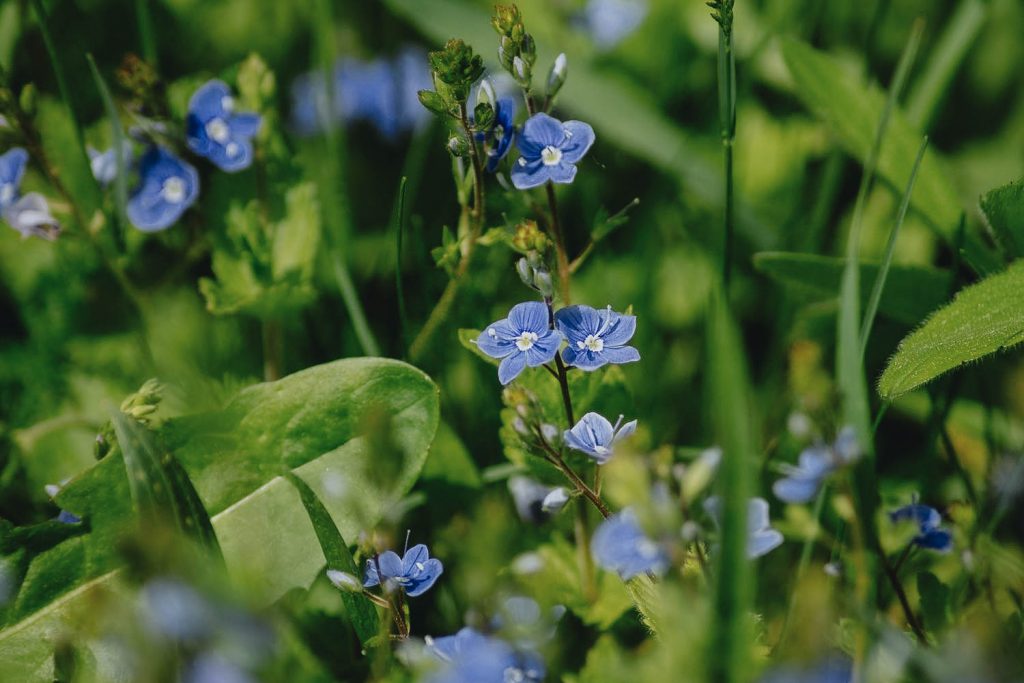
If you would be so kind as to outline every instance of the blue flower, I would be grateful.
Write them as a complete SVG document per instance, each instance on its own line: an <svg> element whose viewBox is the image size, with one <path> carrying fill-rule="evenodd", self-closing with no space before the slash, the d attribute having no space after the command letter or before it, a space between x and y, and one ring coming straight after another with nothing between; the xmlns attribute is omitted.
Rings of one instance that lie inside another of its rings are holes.
<svg viewBox="0 0 1024 683"><path fill-rule="evenodd" d="M949 552L952 548L953 542L952 533L947 529L941 528L941 515L936 509L922 504L912 503L912 504L901 507L889 513L890 521L894 523L914 522L918 527L918 534L910 541L919 547L943 553Z"/></svg>
<svg viewBox="0 0 1024 683"><path fill-rule="evenodd" d="M648 10L647 3L643 0L589 0L583 13L583 22L597 47L601 49L610 49L634 32L644 19Z"/></svg>
<svg viewBox="0 0 1024 683"><path fill-rule="evenodd" d="M407 550L401 559L394 551L387 551L373 558L367 560L363 587L370 587L379 585L382 579L399 587L410 597L416 597L426 592L443 572L443 566L439 559L430 558L427 545L419 544Z"/></svg>
<svg viewBox="0 0 1024 683"><path fill-rule="evenodd" d="M196 169L163 147L151 146L141 158L139 164L139 182L127 204L127 215L133 225L146 233L166 229L177 221L188 207L194 203L199 193L199 178Z"/></svg>
<svg viewBox="0 0 1024 683"><path fill-rule="evenodd" d="M596 412L589 412L582 417L572 429L565 431L564 436L565 443L571 448L585 453L600 465L605 464L612 456L615 443L634 434L637 424L637 420L633 420L623 425L621 414L614 425L606 418Z"/></svg>
<svg viewBox="0 0 1024 683"><path fill-rule="evenodd" d="M561 355L566 364L588 371L594 370L608 363L621 364L640 360L640 354L634 347L626 345L633 335L636 327L636 316L614 313L609 305L603 312L583 304L561 308L555 315L556 326L564 335L568 344Z"/></svg>
<svg viewBox="0 0 1024 683"><path fill-rule="evenodd" d="M540 186L548 182L567 184L572 182L577 172L575 164L581 160L596 139L591 125L578 121L568 121L563 123L544 113L536 113L527 120L518 138L517 143L522 155L514 165L511 174L512 182L517 189L524 190Z"/></svg>
<svg viewBox="0 0 1024 683"><path fill-rule="evenodd" d="M534 652L517 650L507 643L497 638L487 636L467 626L454 635L434 639L426 638L427 651L443 664L442 669L428 680L432 683L508 683L512 681L519 683L538 683L543 680L546 672L543 661Z"/></svg>
<svg viewBox="0 0 1024 683"><path fill-rule="evenodd" d="M641 573L663 574L669 568L669 557L664 548L644 534L633 511L628 508L605 520L597 529L594 534L591 548L594 559L601 567L618 572L625 581Z"/></svg>
<svg viewBox="0 0 1024 683"><path fill-rule="evenodd" d="M499 380L504 386L516 378L526 366L537 367L554 359L563 338L559 331L549 328L548 308L542 302L525 302L516 305L510 310L507 318L492 323L480 334L475 343L482 352L494 358L502 359L498 371Z"/></svg>
<svg viewBox="0 0 1024 683"><path fill-rule="evenodd" d="M252 138L258 132L262 118L254 113L234 113L234 100L227 85L220 80L211 80L199 88L190 99L186 123L187 145L194 153L207 158L224 171L233 172L247 168L251 164L253 155Z"/></svg>
<svg viewBox="0 0 1024 683"><path fill-rule="evenodd" d="M844 656L837 656L828 659L809 669L799 669L792 667L780 667L773 670L761 678L758 683L849 683L853 680L852 661Z"/></svg>
<svg viewBox="0 0 1024 683"><path fill-rule="evenodd" d="M824 444L816 444L805 449L799 456L798 466L784 465L783 470L787 475L773 484L773 491L779 499L789 503L805 503L814 498L826 477L838 469L855 461L860 455L860 450L853 427L845 427L840 431L831 447Z"/></svg>
<svg viewBox="0 0 1024 683"><path fill-rule="evenodd" d="M781 533L770 526L769 503L761 497L755 497L748 501L746 554L749 559L753 559L763 556L778 547L784 541ZM705 501L704 508L712 518L716 525L720 525L721 511L721 500L716 496L712 496Z"/></svg>
<svg viewBox="0 0 1024 683"><path fill-rule="evenodd" d="M515 100L510 97L503 97L498 99L494 107L495 117L492 125L489 130L477 132L475 136L478 142L483 143L487 158L486 171L491 173L495 172L499 164L508 152L515 137L516 131L514 120L516 109Z"/></svg>
<svg viewBox="0 0 1024 683"><path fill-rule="evenodd" d="M118 167L116 148L112 147L102 153L88 146L87 151L90 161L90 168L95 179L103 186L109 185L116 178ZM132 150L131 143L125 140L122 145L122 153L121 157L122 167L127 169L130 163Z"/></svg>
<svg viewBox="0 0 1024 683"><path fill-rule="evenodd" d="M7 223L24 237L35 236L46 239L54 240L59 230L59 223L51 214L45 198L37 193L30 193L20 197L20 185L28 159L28 153L22 148L13 148L0 157L0 214Z"/></svg>
<svg viewBox="0 0 1024 683"><path fill-rule="evenodd" d="M255 683L256 679L252 678L242 667L221 655L213 652L205 652L197 657L186 670L181 683Z"/></svg>

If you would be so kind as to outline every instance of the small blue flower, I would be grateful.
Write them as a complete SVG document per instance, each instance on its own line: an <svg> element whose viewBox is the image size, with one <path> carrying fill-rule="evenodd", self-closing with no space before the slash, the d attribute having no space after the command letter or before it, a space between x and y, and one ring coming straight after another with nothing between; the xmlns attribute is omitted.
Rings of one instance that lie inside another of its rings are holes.
<svg viewBox="0 0 1024 683"><path fill-rule="evenodd" d="M55 239L59 230L59 223L50 213L48 204L43 196L37 193L31 193L20 197L20 185L28 159L28 153L22 148L15 147L0 156L0 215L8 224L25 238L33 236L51 240Z"/></svg>
<svg viewBox="0 0 1024 683"><path fill-rule="evenodd" d="M245 669L220 654L212 652L205 652L200 655L188 666L182 679L182 683L256 683L256 679L252 678Z"/></svg>
<svg viewBox="0 0 1024 683"><path fill-rule="evenodd" d="M518 138L517 143L522 155L513 166L510 178L517 189L524 190L540 186L548 182L567 184L572 182L577 172L575 164L581 160L596 139L591 125L578 121L568 121L564 123L542 112L533 115L526 121Z"/></svg>
<svg viewBox="0 0 1024 683"><path fill-rule="evenodd" d="M151 146L139 161L139 182L127 204L127 215L133 226L145 232L154 232L168 228L178 220L187 208L195 202L199 193L199 178L196 169L163 147Z"/></svg>
<svg viewBox="0 0 1024 683"><path fill-rule="evenodd" d="M387 551L373 558L367 560L363 586L367 588L381 584L381 577L386 584L391 583L398 586L410 597L419 596L431 588L443 571L443 564L437 558L430 558L427 545L419 544L407 550L401 559L394 551Z"/></svg>
<svg viewBox="0 0 1024 683"><path fill-rule="evenodd" d="M606 418L596 412L589 412L583 416L571 430L565 431L564 438L566 445L573 449L584 452L599 465L603 465L612 457L614 445L619 441L633 434L637 426L637 420L633 420L623 425L621 414L614 425Z"/></svg>
<svg viewBox="0 0 1024 683"><path fill-rule="evenodd" d="M567 611L564 605L556 605L545 611L534 599L523 596L511 596L504 601L499 612L491 620L491 626L496 632L500 632L503 639L512 644L520 651L535 652L553 639L556 633L558 623Z"/></svg>
<svg viewBox="0 0 1024 683"><path fill-rule="evenodd" d="M555 315L556 326L564 335L568 343L561 356L566 364L588 371L597 369L608 363L621 364L640 360L640 353L627 343L632 337L636 328L636 316L614 313L609 305L603 312L582 304L561 308Z"/></svg>
<svg viewBox="0 0 1024 683"><path fill-rule="evenodd" d="M781 533L770 526L769 503L761 497L755 497L748 501L746 554L749 559L753 559L763 556L778 547L784 541ZM721 500L716 496L712 496L705 501L704 508L712 518L716 525L720 525L721 511Z"/></svg>
<svg viewBox="0 0 1024 683"><path fill-rule="evenodd" d="M145 584L140 592L142 612L146 625L153 633L175 641L200 641L215 632L218 609L189 585L176 579L168 578L154 578Z"/></svg>
<svg viewBox="0 0 1024 683"><path fill-rule="evenodd" d="M845 656L841 655L825 660L812 668L800 669L792 667L781 667L774 669L760 679L758 683L850 683L853 679L852 661Z"/></svg>
<svg viewBox="0 0 1024 683"><path fill-rule="evenodd" d="M623 579L627 580L642 573L663 574L669 568L669 557L665 549L645 535L638 522L635 514L631 509L627 508L619 513L608 518L597 528L592 539L592 554L596 562L605 569L617 571Z"/></svg>
<svg viewBox="0 0 1024 683"><path fill-rule="evenodd" d="M532 651L519 651L500 639L487 636L466 626L453 636L426 639L427 651L443 664L442 669L429 679L430 683L537 683L543 680L546 672L543 661Z"/></svg>
<svg viewBox="0 0 1024 683"><path fill-rule="evenodd" d="M475 136L478 142L483 143L487 158L486 171L493 174L501 161L506 155L510 149L516 133L514 122L516 110L515 100L510 97L501 97L494 106L495 116L493 124L489 130L477 132Z"/></svg>
<svg viewBox="0 0 1024 683"><path fill-rule="evenodd" d="M480 334L475 343L482 352L494 358L502 359L497 372L502 385L506 385L516 378L526 367L537 367L553 360L564 338L559 331L549 328L548 308L542 302L525 302L516 305L510 310L507 318L492 323Z"/></svg>
<svg viewBox="0 0 1024 683"><path fill-rule="evenodd" d="M910 541L919 547L936 551L942 553L948 553L952 548L953 542L952 533L947 529L941 528L941 515L936 509L922 504L912 503L912 504L901 507L889 513L890 521L894 523L914 522L918 527L918 534Z"/></svg>
<svg viewBox="0 0 1024 683"><path fill-rule="evenodd" d="M805 449L799 456L798 466L784 465L783 470L787 475L773 484L773 491L779 499L789 503L806 503L813 499L827 476L838 469L855 461L860 455L860 450L853 427L845 427L840 431L831 447L824 444L816 444Z"/></svg>
<svg viewBox="0 0 1024 683"><path fill-rule="evenodd" d="M258 131L261 123L261 116L253 113L238 113L234 111L235 102L227 85L220 80L211 80L199 88L190 99L186 123L187 145L194 153L207 158L224 171L231 172L242 170L251 165L253 154L252 139Z"/></svg>
<svg viewBox="0 0 1024 683"><path fill-rule="evenodd" d="M89 146L87 150L90 161L90 168L95 179L103 186L109 185L116 178L118 167L116 148L112 147L102 153ZM122 168L127 169L130 164L132 151L131 143L123 140L121 158Z"/></svg>
<svg viewBox="0 0 1024 683"><path fill-rule="evenodd" d="M646 17L648 10L646 0L589 0L583 13L583 22L598 49L606 50L615 46L635 31Z"/></svg>

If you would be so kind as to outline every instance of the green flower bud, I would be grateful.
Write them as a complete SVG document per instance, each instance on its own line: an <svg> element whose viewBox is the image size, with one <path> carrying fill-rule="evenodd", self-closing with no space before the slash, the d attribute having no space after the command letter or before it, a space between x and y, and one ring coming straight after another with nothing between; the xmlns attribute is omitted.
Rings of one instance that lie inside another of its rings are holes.
<svg viewBox="0 0 1024 683"><path fill-rule="evenodd" d="M473 84L483 76L484 70L482 58L474 53L472 48L459 39L453 39L448 41L442 50L429 53L428 60L431 68L437 78L451 89L452 95L458 102L465 102Z"/></svg>
<svg viewBox="0 0 1024 683"><path fill-rule="evenodd" d="M454 157L463 157L467 155L469 150L468 142L462 137L457 135L452 135L447 142L447 149Z"/></svg>
<svg viewBox="0 0 1024 683"><path fill-rule="evenodd" d="M554 97L560 90L564 84L567 74L567 59L565 53L560 53L555 60L548 75L547 83L546 94L549 99Z"/></svg>
<svg viewBox="0 0 1024 683"><path fill-rule="evenodd" d="M436 92L428 90L419 90L417 94L420 102L424 107L433 113L440 116L444 116L448 114L448 109L442 97Z"/></svg>
<svg viewBox="0 0 1024 683"><path fill-rule="evenodd" d="M477 104L474 110L474 116L475 126L480 130L488 130L494 122L495 112L493 107L489 104L481 102Z"/></svg>

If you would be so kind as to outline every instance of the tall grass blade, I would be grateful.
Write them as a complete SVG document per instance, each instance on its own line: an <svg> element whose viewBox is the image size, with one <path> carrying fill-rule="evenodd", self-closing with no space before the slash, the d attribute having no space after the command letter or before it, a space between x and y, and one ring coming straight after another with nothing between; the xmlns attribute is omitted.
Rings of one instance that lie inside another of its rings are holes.
<svg viewBox="0 0 1024 683"><path fill-rule="evenodd" d="M126 207L128 197L127 174L127 169L122 151L126 140L123 126L110 90L98 69L92 54L87 53L86 57L97 89L100 94L106 114L111 125L113 149L115 150L115 160L116 176L114 182L114 191L116 212L122 234L127 229L128 223Z"/></svg>

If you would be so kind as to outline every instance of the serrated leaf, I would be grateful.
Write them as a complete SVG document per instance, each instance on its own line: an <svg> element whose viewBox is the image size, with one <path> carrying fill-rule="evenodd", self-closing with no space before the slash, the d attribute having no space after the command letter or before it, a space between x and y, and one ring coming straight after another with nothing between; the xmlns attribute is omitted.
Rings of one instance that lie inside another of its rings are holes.
<svg viewBox="0 0 1024 683"><path fill-rule="evenodd" d="M288 190L285 197L286 211L284 219L275 226L272 253L272 272L275 280L280 280L293 273L298 273L303 281L311 278L321 233L320 210L314 183L303 183Z"/></svg>
<svg viewBox="0 0 1024 683"><path fill-rule="evenodd" d="M317 495L306 482L289 471L285 471L283 476L298 492L312 524L325 559L327 568L340 570L356 576L360 573L346 542L330 514ZM354 628L361 642L367 647L370 641L380 634L380 620L376 609L364 595L341 590L341 597Z"/></svg>
<svg viewBox="0 0 1024 683"><path fill-rule="evenodd" d="M1006 271L991 276L960 291L951 303L937 311L919 328L902 341L879 380L878 389L882 397L889 400L914 389L949 371L1024 341L1024 298L1020 294L1024 289L1024 261L1011 265Z"/></svg>
<svg viewBox="0 0 1024 683"><path fill-rule="evenodd" d="M892 265L879 305L879 313L893 320L909 325L915 325L932 311L946 301L952 275L947 271L924 267ZM785 252L764 252L754 255L753 262L756 269L775 280L819 298L834 299L839 288L845 263L844 258ZM870 293L870 284L877 278L879 263L861 261L860 265L861 305L867 304Z"/></svg>
<svg viewBox="0 0 1024 683"><path fill-rule="evenodd" d="M990 191L980 198L980 207L988 224L1005 250L1014 258L1024 256L1024 178Z"/></svg>
<svg viewBox="0 0 1024 683"><path fill-rule="evenodd" d="M283 466L305 481L321 500L343 536L355 537L361 529L370 528L411 488L422 467L438 424L438 389L423 372L399 361L361 357L312 367L275 382L254 385L239 392L222 410L168 420L158 434L193 482L213 525L229 572L251 578L249 589L256 601L271 602L293 588L307 588L324 569L325 558L298 491L279 475ZM56 498L60 506L82 517L89 532L65 540L38 554L29 562L0 634L0 680L34 681L52 680L52 653L64 615L81 609L95 589L113 586L122 561L117 549L120 537L135 522L121 450L117 449L64 487ZM380 449L367 430L367 418L386 415L393 452Z"/></svg>

